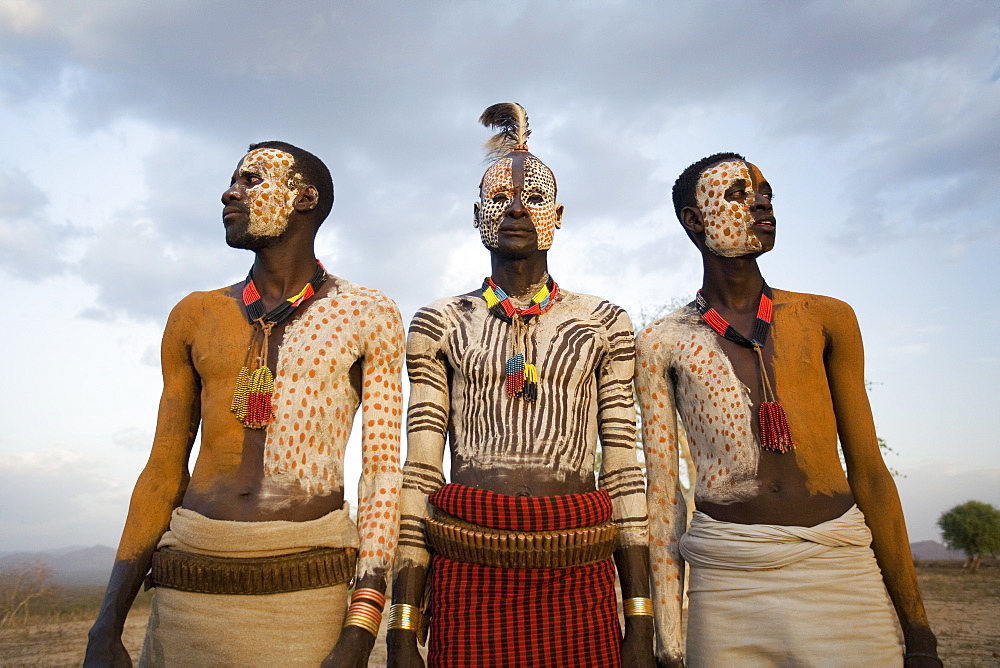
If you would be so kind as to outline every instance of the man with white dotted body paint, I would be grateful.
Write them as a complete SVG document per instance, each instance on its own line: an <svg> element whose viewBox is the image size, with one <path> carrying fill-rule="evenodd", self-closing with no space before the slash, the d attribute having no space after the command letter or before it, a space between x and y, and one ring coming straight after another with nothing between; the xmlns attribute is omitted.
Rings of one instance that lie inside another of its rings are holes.
<svg viewBox="0 0 1000 668"><path fill-rule="evenodd" d="M314 255L314 239L333 204L333 184L326 166L312 154L284 142L255 143L240 162L222 199L227 244L254 252L255 259L247 280L222 289L190 294L171 311L161 346L164 386L151 456L137 483L102 611L90 633L86 665L128 664L128 655L120 639L126 612L145 577L156 587L140 665L366 665L378 628L398 527L398 498L400 483L401 370L404 336L397 306L381 293L327 273ZM362 408L362 470L356 523L344 500L344 455L357 408ZM190 475L187 461L198 430L202 433L199 456ZM357 582L348 608L348 581Z"/></svg>
<svg viewBox="0 0 1000 668"><path fill-rule="evenodd" d="M770 289L761 276L756 258L773 248L776 228L771 187L757 167L736 154L723 152L693 163L677 180L673 192L676 214L703 257L704 279L696 301L650 325L637 335L637 386L646 455L658 661L662 664L699 666L902 665L915 666L940 666L917 586L898 494L880 455L864 381L863 347L856 318L849 305L828 297ZM695 511L689 527L678 478L677 414L683 422L696 470ZM684 561L690 566L687 650L680 644ZM846 475L838 456L838 441L848 467Z"/></svg>

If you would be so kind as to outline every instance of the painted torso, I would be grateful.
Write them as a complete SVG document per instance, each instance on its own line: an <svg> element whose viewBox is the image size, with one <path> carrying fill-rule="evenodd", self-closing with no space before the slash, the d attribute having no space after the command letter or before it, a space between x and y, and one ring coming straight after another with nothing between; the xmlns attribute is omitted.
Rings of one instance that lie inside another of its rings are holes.
<svg viewBox="0 0 1000 668"><path fill-rule="evenodd" d="M828 297L774 290L775 305L772 326L765 353L769 373L788 420L797 449L785 454L761 451L757 431L757 410L763 394L753 352L723 339L705 323L690 305L654 323L640 334L638 363L658 365L669 377L674 390L677 410L683 423L697 471L695 497L697 503L727 505L750 501L757 495L771 493L761 488L775 475L773 461L793 461L802 474L803 493L829 496L850 492L837 452L837 426L825 365L828 342L827 323L844 304ZM742 355L737 372L733 358Z"/></svg>
<svg viewBox="0 0 1000 668"><path fill-rule="evenodd" d="M427 515L426 497L444 482L441 463L446 436L452 450L451 480L508 494L529 493L535 495L575 493L594 489L595 453L599 435L603 452L599 484L610 492L624 544L645 544L647 521L643 496L643 477L636 461L634 412L631 393L634 357L631 323L622 309L599 298L563 291L550 310L529 321L526 360L535 364L539 372L538 399L534 403L506 395L504 363L510 355L510 325L490 314L481 295L471 294L440 300L418 311L412 323L407 348L411 393L408 424L408 447L404 481L399 564L426 564L421 519ZM536 482L546 490L539 494Z"/></svg>
<svg viewBox="0 0 1000 668"><path fill-rule="evenodd" d="M245 429L230 409L235 380L244 359L252 330L232 288L191 295L180 303L170 318L179 319L200 393L202 443L182 505L213 518L247 521L312 519L342 506L344 485L344 453L358 406L363 404L363 476L359 498L359 523L363 532L370 527L384 539L378 546L362 544L362 555L387 561L395 535L395 519L400 472L399 431L401 420L401 365L403 334L396 305L380 293L332 276L319 292L272 332L268 361L274 369L273 420L262 430Z"/></svg>
<svg viewBox="0 0 1000 668"><path fill-rule="evenodd" d="M440 330L441 348L452 374L449 419L452 453L458 466L451 471L453 476L461 476L465 469L485 469L522 474L537 468L562 480L587 480L593 488L594 453L597 443L597 367L610 348L608 325L620 316L619 308L586 295L565 294L551 310L528 322L529 342L524 356L539 368L539 399L535 402L511 399L505 391L505 362L510 353L510 325L489 313L479 295L442 300L422 310L419 318Z"/></svg>

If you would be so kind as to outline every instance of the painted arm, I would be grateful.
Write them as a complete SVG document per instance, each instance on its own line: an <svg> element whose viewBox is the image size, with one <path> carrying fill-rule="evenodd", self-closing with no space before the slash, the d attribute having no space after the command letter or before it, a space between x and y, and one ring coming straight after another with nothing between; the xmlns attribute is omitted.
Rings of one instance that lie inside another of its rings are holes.
<svg viewBox="0 0 1000 668"><path fill-rule="evenodd" d="M424 536L424 519L429 513L427 497L444 484L442 465L449 413L449 388L447 367L441 345L445 337L446 324L442 313L429 307L417 312L411 324L407 346L407 366L410 383L410 394L407 421L407 457L403 472L399 544L397 548L392 597L393 604L407 604L420 608L423 600L426 574L430 558ZM392 630L387 633L388 666L422 666L423 662L418 652L416 632L408 630Z"/></svg>
<svg viewBox="0 0 1000 668"><path fill-rule="evenodd" d="M398 526L398 506L401 481L400 460L400 428L402 416L401 372L404 350L404 336L401 319L396 305L389 298L380 295L369 299L370 309L361 321L360 335L365 349L361 365L362 451L362 472L358 486L358 522L360 544L356 574L356 588L372 588L384 593L387 585L386 580L396 546ZM348 666L366 666L376 638L364 629L353 625L344 627L336 645L323 665Z"/></svg>
<svg viewBox="0 0 1000 668"><path fill-rule="evenodd" d="M169 315L161 346L163 387L154 439L149 458L135 485L114 566L99 615L90 631L85 660L85 665L132 665L121 641L121 635L129 609L150 567L151 557L158 541L168 528L172 511L180 504L189 480L188 460L200 421L200 380L191 359L192 305L189 297L178 304Z"/></svg>
<svg viewBox="0 0 1000 668"><path fill-rule="evenodd" d="M681 625L684 565L679 552L679 539L686 529L686 507L679 481L679 453L674 390L669 378L668 342L658 340L655 329L647 328L637 336L636 388L640 407L647 479L647 498L650 523L650 547L654 588L654 614L657 642L657 660L666 665L681 665L683 660Z"/></svg>
<svg viewBox="0 0 1000 668"><path fill-rule="evenodd" d="M895 484L882 459L864 381L864 351L860 332L854 312L846 303L833 301L831 314L826 320L827 342L825 364L832 397L839 435L847 467L848 480L857 505L861 509L872 534L872 547L904 633L907 652L936 655L936 640L930 629L918 587L901 506ZM919 661L908 661L907 665L920 665ZM932 660L928 665L940 665Z"/></svg>
<svg viewBox="0 0 1000 668"><path fill-rule="evenodd" d="M650 597L650 565L648 539L648 522L643 475L636 458L635 411L632 388L635 365L635 356L632 326L627 314L618 308L608 330L608 346L597 374L598 422L602 451L599 486L610 494L613 506L613 518L619 529L619 547L614 555L621 586L623 599ZM622 648L622 663L631 667L653 665L653 620L645 616L630 616L625 618L625 636Z"/></svg>

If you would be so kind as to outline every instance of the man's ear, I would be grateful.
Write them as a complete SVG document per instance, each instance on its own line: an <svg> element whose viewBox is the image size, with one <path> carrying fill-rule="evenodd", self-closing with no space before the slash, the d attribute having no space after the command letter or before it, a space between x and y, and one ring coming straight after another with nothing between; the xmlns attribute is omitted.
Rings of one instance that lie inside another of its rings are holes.
<svg viewBox="0 0 1000 668"><path fill-rule="evenodd" d="M687 230L689 234L702 234L704 231L704 224L702 214L698 208L689 206L682 209L680 213L680 221L683 227Z"/></svg>
<svg viewBox="0 0 1000 668"><path fill-rule="evenodd" d="M478 201L474 203L474 228L479 228L480 224L480 205Z"/></svg>
<svg viewBox="0 0 1000 668"><path fill-rule="evenodd" d="M304 213L317 207L319 203L319 194L317 189L311 185L307 185L300 188L297 195L293 206L296 211L300 213Z"/></svg>
<svg viewBox="0 0 1000 668"><path fill-rule="evenodd" d="M555 226L558 230L562 225L562 219L564 211L564 205L560 204L557 204L555 212L556 214Z"/></svg>

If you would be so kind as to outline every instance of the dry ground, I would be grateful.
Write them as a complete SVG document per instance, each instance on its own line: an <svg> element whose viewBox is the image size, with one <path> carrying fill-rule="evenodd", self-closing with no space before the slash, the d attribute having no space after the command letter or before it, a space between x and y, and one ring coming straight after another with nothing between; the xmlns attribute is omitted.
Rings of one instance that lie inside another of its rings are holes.
<svg viewBox="0 0 1000 668"><path fill-rule="evenodd" d="M918 565L918 577L932 627L938 635L941 655L947 666L977 667L1000 666L1000 562L988 561L977 575L964 573L959 562L931 562ZM71 666L80 664L86 643L86 637L93 615L87 618L68 621L33 620L27 627L0 629L0 666ZM124 641L136 662L140 653L149 602L134 607L125 626ZM369 666L383 666L385 662L384 624Z"/></svg>

